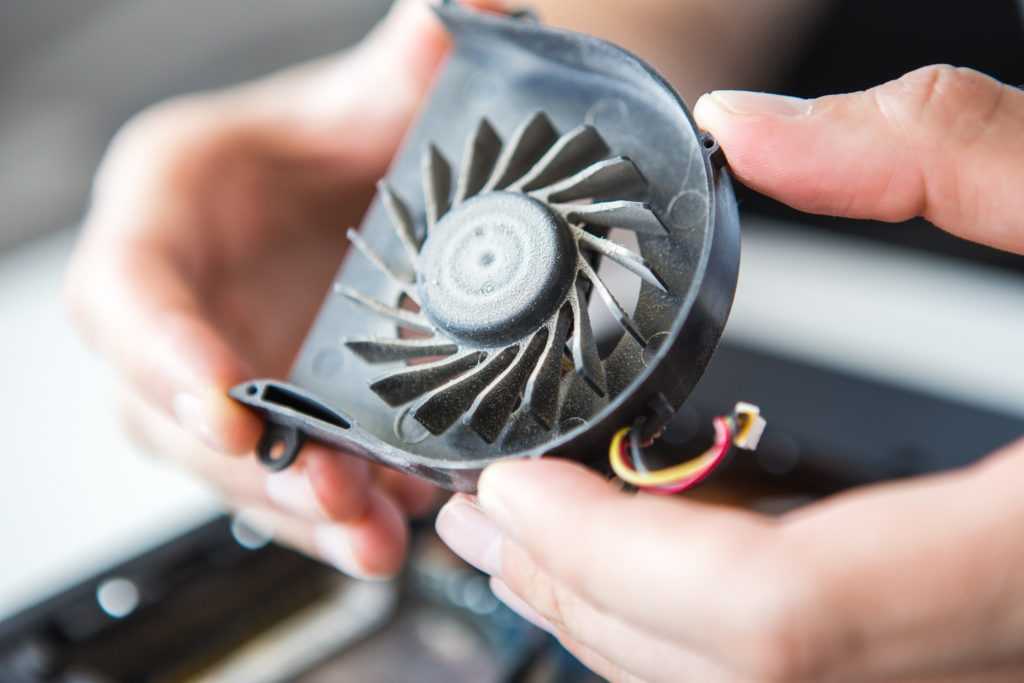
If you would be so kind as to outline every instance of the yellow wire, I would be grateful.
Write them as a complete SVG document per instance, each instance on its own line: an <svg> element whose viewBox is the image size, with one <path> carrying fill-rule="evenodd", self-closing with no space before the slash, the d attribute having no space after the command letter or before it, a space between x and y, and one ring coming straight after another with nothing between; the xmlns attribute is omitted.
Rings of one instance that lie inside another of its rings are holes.
<svg viewBox="0 0 1024 683"><path fill-rule="evenodd" d="M742 430L732 437L734 443L741 443L746 439L754 424L758 416L757 412L750 410L746 410L735 413L732 421L734 425L738 424L737 418L741 417L745 418Z"/></svg>
<svg viewBox="0 0 1024 683"><path fill-rule="evenodd" d="M695 474L706 468L714 461L716 454L713 450L674 466L659 470L646 473L638 472L627 465L622 457L622 441L631 430L630 426L617 431L610 442L609 457L610 463L615 474L624 481L634 486L641 487L656 487L670 485Z"/></svg>
<svg viewBox="0 0 1024 683"><path fill-rule="evenodd" d="M744 412L737 415L746 418L745 423L741 431L732 437L734 442L742 442L746 437L753 425L754 420L751 413Z"/></svg>

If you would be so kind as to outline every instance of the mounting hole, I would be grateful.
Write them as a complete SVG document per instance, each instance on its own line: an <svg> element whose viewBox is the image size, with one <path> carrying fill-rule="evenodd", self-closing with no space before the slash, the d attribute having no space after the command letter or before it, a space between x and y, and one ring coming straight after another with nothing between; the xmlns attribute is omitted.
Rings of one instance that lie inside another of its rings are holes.
<svg viewBox="0 0 1024 683"><path fill-rule="evenodd" d="M700 143L706 152L713 153L717 151L719 147L717 140L710 134L705 132L700 134Z"/></svg>
<svg viewBox="0 0 1024 683"><path fill-rule="evenodd" d="M258 386L254 384L250 384L245 388L245 393L250 396L255 396L258 392Z"/></svg>
<svg viewBox="0 0 1024 683"><path fill-rule="evenodd" d="M287 468L296 460L304 440L304 435L295 428L267 423L264 433L257 446L257 454L260 461L266 468L272 471L279 471Z"/></svg>
<svg viewBox="0 0 1024 683"><path fill-rule="evenodd" d="M287 444L284 440L275 440L271 445L269 449L269 456L271 460L279 460L286 454Z"/></svg>

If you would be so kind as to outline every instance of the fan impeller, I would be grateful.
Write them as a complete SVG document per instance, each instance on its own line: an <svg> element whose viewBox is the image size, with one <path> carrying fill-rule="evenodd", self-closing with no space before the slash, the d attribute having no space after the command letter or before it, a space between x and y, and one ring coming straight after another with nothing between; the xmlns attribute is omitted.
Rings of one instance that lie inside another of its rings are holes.
<svg viewBox="0 0 1024 683"><path fill-rule="evenodd" d="M405 264L387 264L350 230L351 243L415 305L416 311L379 301L349 288L341 292L351 302L402 327L428 335L424 338L362 338L345 340L346 346L368 363L407 363L374 379L369 386L384 402L396 407L415 401L408 411L435 436L444 433L460 417L488 443L495 441L518 409L532 415L549 430L558 420L560 387L568 354L573 369L600 397L607 393L606 375L587 312L589 294L596 292L623 330L643 348L648 339L596 271L596 258L608 258L653 286L665 290L664 282L641 255L602 236L606 228L621 228L643 234L666 235L668 231L648 204L620 198L625 194L645 189L646 181L633 162L625 156L609 157L609 148L593 126L583 125L559 137L546 114L537 112L516 129L505 146L486 119L481 120L466 145L458 177L453 188L451 167L434 145L428 145L421 164L426 216L418 222L398 195L382 183L379 193L407 257Z"/></svg>

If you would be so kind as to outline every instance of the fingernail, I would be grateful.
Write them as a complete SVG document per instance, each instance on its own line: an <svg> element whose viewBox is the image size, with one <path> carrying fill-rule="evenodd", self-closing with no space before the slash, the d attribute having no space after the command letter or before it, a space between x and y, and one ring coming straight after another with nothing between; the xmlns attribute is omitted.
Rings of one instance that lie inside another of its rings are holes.
<svg viewBox="0 0 1024 683"><path fill-rule="evenodd" d="M371 581L383 581L393 578L393 575L383 575L370 573L356 558L352 544L350 531L343 526L324 524L314 527L314 543L315 549L320 558L340 571L354 578Z"/></svg>
<svg viewBox="0 0 1024 683"><path fill-rule="evenodd" d="M809 113L812 105L812 100L761 92L730 90L713 91L708 95L722 107L735 114L748 115L767 115L783 117L799 117Z"/></svg>
<svg viewBox="0 0 1024 683"><path fill-rule="evenodd" d="M213 437L212 433L204 416L201 402L198 396L185 392L179 392L173 396L171 405L173 414L178 422L184 429L210 447L220 451L220 446Z"/></svg>
<svg viewBox="0 0 1024 683"><path fill-rule="evenodd" d="M281 509L308 519L317 520L324 520L329 518L320 504L307 473L303 470L290 469L280 472L268 474L266 481L266 491L270 500Z"/></svg>
<svg viewBox="0 0 1024 683"><path fill-rule="evenodd" d="M501 466L493 466L484 472L480 479L477 497L480 506L488 518L496 524L503 534L507 536L516 543L521 543L521 538L516 524L508 508L496 492L491 482L494 470Z"/></svg>
<svg viewBox="0 0 1024 683"><path fill-rule="evenodd" d="M455 497L444 506L437 516L436 529L439 536L453 551L467 562L484 572L493 576L500 576L501 562L501 535L494 523L479 509L463 497Z"/></svg>
<svg viewBox="0 0 1024 683"><path fill-rule="evenodd" d="M502 581L498 579L492 579L490 583L492 591L496 597L508 607L535 626L552 634L557 633L554 625L540 615L536 610L517 595Z"/></svg>

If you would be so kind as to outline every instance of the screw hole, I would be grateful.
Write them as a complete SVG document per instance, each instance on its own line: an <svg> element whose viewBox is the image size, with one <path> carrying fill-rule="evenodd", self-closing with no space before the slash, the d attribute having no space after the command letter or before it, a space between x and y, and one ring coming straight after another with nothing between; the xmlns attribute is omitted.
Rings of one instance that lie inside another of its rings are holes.
<svg viewBox="0 0 1024 683"><path fill-rule="evenodd" d="M293 428L276 425L269 425L257 447L257 451L260 462L268 469L272 471L280 471L285 469L295 461L304 441L304 435Z"/></svg>
<svg viewBox="0 0 1024 683"><path fill-rule="evenodd" d="M711 149L716 146L716 142L714 138L710 137L704 137L702 142L705 149Z"/></svg>
<svg viewBox="0 0 1024 683"><path fill-rule="evenodd" d="M246 394L250 396L255 396L258 392L258 387L253 384L246 386Z"/></svg>
<svg viewBox="0 0 1024 683"><path fill-rule="evenodd" d="M285 454L287 447L287 443L283 440L276 440L270 444L268 451L269 458L274 461L280 460Z"/></svg>

